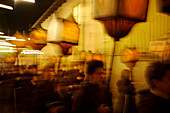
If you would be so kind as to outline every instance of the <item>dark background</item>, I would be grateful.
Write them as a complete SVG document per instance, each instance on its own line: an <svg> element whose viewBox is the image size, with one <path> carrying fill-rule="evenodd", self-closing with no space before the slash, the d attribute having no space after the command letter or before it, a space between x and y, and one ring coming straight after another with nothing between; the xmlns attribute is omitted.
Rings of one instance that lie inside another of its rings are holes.
<svg viewBox="0 0 170 113"><path fill-rule="evenodd" d="M55 0L35 0L35 3L21 2L14 2L14 0L0 0L0 3L4 3L13 6L14 10L9 10L0 8L0 31L4 32L6 36L7 35L12 35L17 31L21 32L29 33L29 30L31 27L43 14L52 4Z"/></svg>

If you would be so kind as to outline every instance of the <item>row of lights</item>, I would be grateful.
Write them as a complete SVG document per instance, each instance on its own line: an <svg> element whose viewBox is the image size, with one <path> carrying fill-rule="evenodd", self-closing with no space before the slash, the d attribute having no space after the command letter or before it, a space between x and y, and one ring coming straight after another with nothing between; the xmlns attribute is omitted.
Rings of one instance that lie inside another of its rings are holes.
<svg viewBox="0 0 170 113"><path fill-rule="evenodd" d="M4 4L0 4L0 8L5 8L6 9L13 10L13 8L14 7L10 6ZM26 2L35 3L35 0L15 0L15 2L19 2L22 1Z"/></svg>
<svg viewBox="0 0 170 113"><path fill-rule="evenodd" d="M23 41L27 41L23 39L16 39L16 37L6 36L0 36L0 38L4 39L6 40L0 40L0 53L7 53L11 52L9 53L17 52L17 50L14 50L16 46L16 45L11 44L11 43L5 41L12 40ZM2 49L2 50L1 51L1 49Z"/></svg>
<svg viewBox="0 0 170 113"><path fill-rule="evenodd" d="M0 40L0 49L4 49L5 50L0 50L0 53L7 53L11 52L9 53L13 52L17 52L18 51L14 49L17 49L15 47L17 46L5 41L11 40L22 41L27 41L23 39L16 39L16 37L6 36L0 36L0 38L6 39L4 40ZM44 54L44 53L38 50L24 50L20 53L25 54ZM30 38L27 39L30 40ZM23 47L22 49L24 49Z"/></svg>

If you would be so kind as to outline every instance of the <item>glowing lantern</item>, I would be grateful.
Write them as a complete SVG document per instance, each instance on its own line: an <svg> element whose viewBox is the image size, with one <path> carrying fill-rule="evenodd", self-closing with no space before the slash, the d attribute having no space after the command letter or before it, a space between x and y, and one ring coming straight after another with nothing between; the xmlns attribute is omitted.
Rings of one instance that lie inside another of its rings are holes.
<svg viewBox="0 0 170 113"><path fill-rule="evenodd" d="M93 60L97 60L102 61L102 54L98 53L94 53L93 56Z"/></svg>
<svg viewBox="0 0 170 113"><path fill-rule="evenodd" d="M6 57L5 61L9 63L15 63L16 59L16 55L14 54L15 55L10 55Z"/></svg>
<svg viewBox="0 0 170 113"><path fill-rule="evenodd" d="M47 35L48 33L47 37L47 41L51 43L55 43L59 45L60 45L63 50L63 54L66 55L67 55L67 53L69 49L70 48L74 45L78 45L79 33L79 29L78 24L73 21L70 21L63 19L60 18L60 19L55 16L55 14L53 14L52 17L52 19L49 25Z"/></svg>
<svg viewBox="0 0 170 113"><path fill-rule="evenodd" d="M26 46L26 42L25 38L22 34L17 31L16 32L14 35L11 36L16 38L14 39L9 40L10 43L14 45L16 45L16 47L21 48ZM18 41L18 39L19 39L19 40Z"/></svg>
<svg viewBox="0 0 170 113"><path fill-rule="evenodd" d="M80 57L80 61L85 61L86 57L87 54L85 50L83 50L79 53Z"/></svg>
<svg viewBox="0 0 170 113"><path fill-rule="evenodd" d="M34 39L46 41L47 37L47 32L41 28L37 28L39 29L33 30L31 33L30 31L29 38L33 38Z"/></svg>
<svg viewBox="0 0 170 113"><path fill-rule="evenodd" d="M139 54L137 50L135 49L137 48L128 48L126 49L122 52L121 62L122 61L124 63L130 68L134 67L135 63L139 60Z"/></svg>
<svg viewBox="0 0 170 113"><path fill-rule="evenodd" d="M29 35L30 40L27 41L27 44L31 46L32 48L36 50L40 50L46 45L47 33L46 31L40 28L37 29L32 31L31 31Z"/></svg>
<svg viewBox="0 0 170 113"><path fill-rule="evenodd" d="M86 55L86 62L88 62L92 60L93 58L93 53L90 51L88 51Z"/></svg>
<svg viewBox="0 0 170 113"><path fill-rule="evenodd" d="M94 11L93 15L95 19L100 20L102 21L108 34L113 37L116 39L114 40L118 40L123 37L127 35L130 31L134 24L137 24L135 23L146 21L146 17L148 6L148 1L150 0L101 0L103 1L97 0L93 0Z"/></svg>

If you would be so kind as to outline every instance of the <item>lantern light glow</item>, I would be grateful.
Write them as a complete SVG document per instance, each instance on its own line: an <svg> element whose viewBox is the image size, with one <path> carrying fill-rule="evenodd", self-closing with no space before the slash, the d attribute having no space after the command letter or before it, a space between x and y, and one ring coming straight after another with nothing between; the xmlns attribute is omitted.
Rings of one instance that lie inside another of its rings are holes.
<svg viewBox="0 0 170 113"><path fill-rule="evenodd" d="M33 3L35 3L35 0L14 0L17 1L23 1Z"/></svg>
<svg viewBox="0 0 170 113"><path fill-rule="evenodd" d="M13 10L13 7L7 5L1 4L0 3L0 8L5 8L6 9Z"/></svg>

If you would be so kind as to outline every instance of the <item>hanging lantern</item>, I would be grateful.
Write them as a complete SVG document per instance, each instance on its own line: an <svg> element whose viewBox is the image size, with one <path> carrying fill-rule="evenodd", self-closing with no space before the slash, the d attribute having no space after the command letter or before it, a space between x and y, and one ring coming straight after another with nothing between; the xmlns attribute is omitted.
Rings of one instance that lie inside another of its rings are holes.
<svg viewBox="0 0 170 113"><path fill-rule="evenodd" d="M131 68L135 66L136 63L139 59L139 54L137 50L135 49L137 48L126 48L122 53L121 60L123 63L127 65L127 67Z"/></svg>
<svg viewBox="0 0 170 113"><path fill-rule="evenodd" d="M8 41L12 44L15 45L16 45L17 48L22 48L26 46L26 42L25 38L22 34L17 31L16 32L13 36L12 34L12 37L15 37Z"/></svg>
<svg viewBox="0 0 170 113"><path fill-rule="evenodd" d="M115 40L118 40L123 37L127 35L130 31L134 24L137 24L135 23L146 21L146 17L147 13L148 5L149 0L103 0L101 1L97 0L93 0L93 6L94 10L93 14L94 19L100 20L104 25L107 32L110 36L115 38Z"/></svg>
<svg viewBox="0 0 170 113"><path fill-rule="evenodd" d="M92 51L88 51L86 55L86 62L88 62L92 60L93 59L93 55Z"/></svg>
<svg viewBox="0 0 170 113"><path fill-rule="evenodd" d="M38 28L30 32L29 37L29 38L33 38L39 40L46 41L47 37L47 32L41 28Z"/></svg>
<svg viewBox="0 0 170 113"><path fill-rule="evenodd" d="M84 62L86 58L86 56L87 54L85 50L82 50L79 54L80 58L80 61Z"/></svg>
<svg viewBox="0 0 170 113"><path fill-rule="evenodd" d="M15 54L11 55L10 55L5 58L5 60L6 62L14 64L16 60L17 55Z"/></svg>
<svg viewBox="0 0 170 113"><path fill-rule="evenodd" d="M64 55L68 55L68 53L67 53L69 49L70 48L74 45L78 45L79 33L80 30L79 29L78 24L73 21L69 21L65 19L59 18L56 17L54 13L52 16L52 19L49 25L47 35L48 33L47 37L47 41L50 43L55 43L61 46Z"/></svg>
<svg viewBox="0 0 170 113"><path fill-rule="evenodd" d="M102 61L102 54L98 53L94 53L93 56L93 60L97 60Z"/></svg>
<svg viewBox="0 0 170 113"><path fill-rule="evenodd" d="M47 33L46 31L41 28L37 28L39 29L36 29L30 32L29 36L30 40L27 41L27 44L31 46L32 48L36 50L40 50L46 45Z"/></svg>

